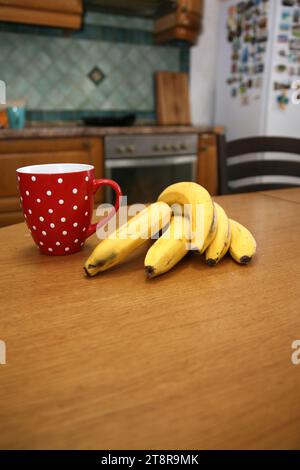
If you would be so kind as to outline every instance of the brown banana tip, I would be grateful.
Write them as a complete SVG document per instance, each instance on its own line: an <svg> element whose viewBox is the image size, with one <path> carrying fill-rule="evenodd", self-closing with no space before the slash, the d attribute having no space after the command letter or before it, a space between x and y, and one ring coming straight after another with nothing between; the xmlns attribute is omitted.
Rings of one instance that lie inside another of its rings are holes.
<svg viewBox="0 0 300 470"><path fill-rule="evenodd" d="M92 277L92 275L91 275L86 267L83 268L87 277Z"/></svg>
<svg viewBox="0 0 300 470"><path fill-rule="evenodd" d="M243 264L247 264L251 261L251 257L245 256L244 256L240 258L240 263Z"/></svg>
<svg viewBox="0 0 300 470"><path fill-rule="evenodd" d="M147 276L148 279L151 279L154 275L155 270L154 269L152 266L145 266L145 272Z"/></svg>
<svg viewBox="0 0 300 470"><path fill-rule="evenodd" d="M215 259L208 259L206 262L208 266L212 267L216 265L217 263Z"/></svg>

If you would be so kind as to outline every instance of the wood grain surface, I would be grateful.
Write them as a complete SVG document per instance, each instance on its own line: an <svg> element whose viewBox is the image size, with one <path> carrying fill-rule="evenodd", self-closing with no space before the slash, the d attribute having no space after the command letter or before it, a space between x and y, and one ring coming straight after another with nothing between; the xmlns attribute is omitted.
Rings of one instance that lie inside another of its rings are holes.
<svg viewBox="0 0 300 470"><path fill-rule="evenodd" d="M286 188L288 189L273 190L265 191L261 193L267 196L281 199L292 202L299 203L300 203L300 192L299 188Z"/></svg>
<svg viewBox="0 0 300 470"><path fill-rule="evenodd" d="M82 265L98 239L91 237L81 253L63 257L43 257L34 246L24 224L0 229L1 289L0 339L5 341L7 349L7 365L0 365L0 448L5 449L69 448L74 449L133 449L300 448L300 366L291 364L292 342L300 337L300 254L299 249L300 227L300 208L298 204L258 193L216 197L231 217L247 225L255 234L258 244L258 253L250 266L238 266L229 257L213 268L207 267L199 256L190 255L169 273L150 282L145 279L143 271L143 257L146 247L125 263L92 279L84 278Z"/></svg>
<svg viewBox="0 0 300 470"><path fill-rule="evenodd" d="M191 124L189 89L188 74L181 72L173 72L163 71L155 73L156 95L157 123L163 126L182 125L187 126Z"/></svg>

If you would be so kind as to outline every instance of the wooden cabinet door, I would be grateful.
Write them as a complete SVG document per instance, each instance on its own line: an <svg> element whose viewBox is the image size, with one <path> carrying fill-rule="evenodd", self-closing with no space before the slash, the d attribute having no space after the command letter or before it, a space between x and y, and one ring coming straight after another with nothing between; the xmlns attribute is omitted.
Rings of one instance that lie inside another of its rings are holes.
<svg viewBox="0 0 300 470"><path fill-rule="evenodd" d="M82 0L69 0L65 1L59 0L0 0L0 21L5 21L18 23L31 24L64 28L78 29L81 27L83 10Z"/></svg>
<svg viewBox="0 0 300 470"><path fill-rule="evenodd" d="M159 18L154 23L155 42L159 44L165 43L175 39L184 40L191 43L196 43L201 27L203 8L203 0L178 0L176 4L177 6L176 11L172 13Z"/></svg>
<svg viewBox="0 0 300 470"><path fill-rule="evenodd" d="M58 138L36 139L0 140L0 227L23 221L23 216L20 208L19 199L16 183L16 169L23 166L40 164L55 163L77 163L90 164L95 167L95 174L96 178L102 178L104 174L103 142L101 138L91 137L89 138L78 137L74 138ZM95 200L98 203L103 200L103 193L98 190Z"/></svg>

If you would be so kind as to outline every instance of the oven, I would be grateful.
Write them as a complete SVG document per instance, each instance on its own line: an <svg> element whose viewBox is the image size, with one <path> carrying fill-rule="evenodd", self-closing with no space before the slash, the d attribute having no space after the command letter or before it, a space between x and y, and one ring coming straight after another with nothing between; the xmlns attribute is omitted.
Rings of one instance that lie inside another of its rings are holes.
<svg viewBox="0 0 300 470"><path fill-rule="evenodd" d="M158 196L167 186L180 181L195 181L196 175L198 136L193 134L155 135L143 135L109 136L105 137L105 176L116 181L120 184L124 195L127 195L127 204L142 203L148 203L156 200ZM112 202L113 196L112 192L108 188L107 201Z"/></svg>

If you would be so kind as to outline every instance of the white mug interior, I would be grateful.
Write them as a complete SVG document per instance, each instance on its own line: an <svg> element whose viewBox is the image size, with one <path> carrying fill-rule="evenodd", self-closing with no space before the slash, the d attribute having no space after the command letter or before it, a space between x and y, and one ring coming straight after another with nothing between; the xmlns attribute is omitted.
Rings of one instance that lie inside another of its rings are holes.
<svg viewBox="0 0 300 470"><path fill-rule="evenodd" d="M59 174L72 173L93 170L94 166L86 164L61 163L56 163L54 164L31 165L19 168L16 171L19 173L30 174L34 173L35 174Z"/></svg>

